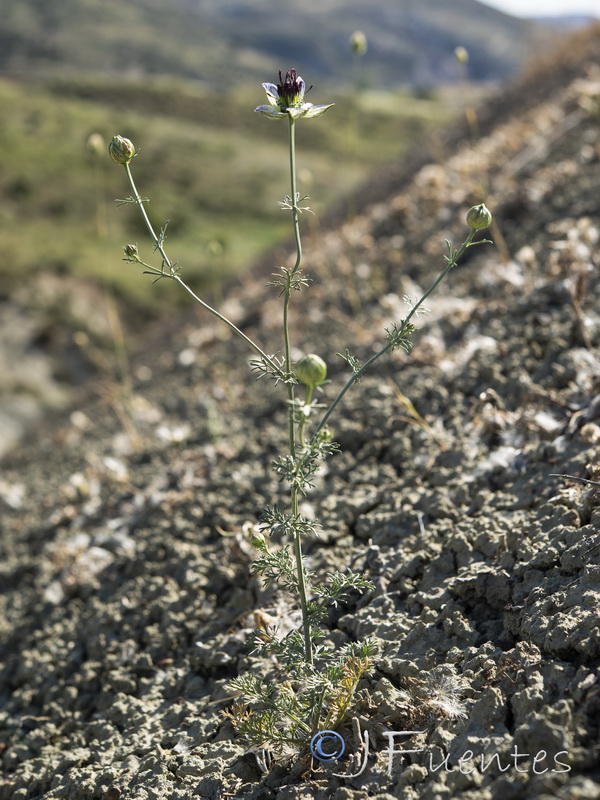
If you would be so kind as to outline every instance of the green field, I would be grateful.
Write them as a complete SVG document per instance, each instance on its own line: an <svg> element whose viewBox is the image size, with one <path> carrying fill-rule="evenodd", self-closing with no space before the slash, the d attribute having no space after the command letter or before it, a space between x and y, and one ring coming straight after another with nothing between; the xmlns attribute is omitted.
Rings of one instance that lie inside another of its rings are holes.
<svg viewBox="0 0 600 800"><path fill-rule="evenodd" d="M289 192L287 173L287 126L255 114L253 108L265 100L262 87L251 85L225 95L212 94L194 83L177 79L114 83L105 78L81 80L70 78L45 84L0 80L0 94L4 123L0 130L0 219L4 256L1 267L5 297L32 274L42 271L86 277L113 287L116 294L147 307L177 297L175 285L157 293L135 266L121 262L122 244L136 241L144 258L153 256L138 214L132 206L117 207L115 199L129 196L124 171L108 159L104 146L116 132L133 140L139 153L134 162L134 172L141 195L149 197L148 213L158 229L169 219L167 249L189 280L200 288L252 264L261 252L289 235L289 219L276 203ZM426 132L449 120L458 110L457 95L441 92L419 99L407 92L363 92L356 99L331 95L324 84L309 95L314 103L336 102L336 107L319 119L301 122L297 129L300 193L310 195L310 205L317 215L368 175L373 168L398 159ZM99 134L103 146L95 153L88 145L91 134Z"/></svg>

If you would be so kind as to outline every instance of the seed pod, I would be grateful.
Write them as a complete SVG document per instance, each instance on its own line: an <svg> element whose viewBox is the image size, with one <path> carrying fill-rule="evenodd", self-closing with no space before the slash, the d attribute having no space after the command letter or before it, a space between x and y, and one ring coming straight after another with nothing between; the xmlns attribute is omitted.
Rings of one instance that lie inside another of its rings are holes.
<svg viewBox="0 0 600 800"><path fill-rule="evenodd" d="M357 29L350 37L350 43L351 49L354 54L358 56L364 55L367 51L367 40L365 35L363 31Z"/></svg>
<svg viewBox="0 0 600 800"><path fill-rule="evenodd" d="M298 361L296 367L296 374L299 381L307 386L313 388L321 384L325 381L327 373L327 368L326 364L322 358L315 354L308 354Z"/></svg>
<svg viewBox="0 0 600 800"><path fill-rule="evenodd" d="M88 138L86 144L87 149L94 155L103 155L105 147L105 143L104 139L100 133L92 133Z"/></svg>
<svg viewBox="0 0 600 800"><path fill-rule="evenodd" d="M483 230L489 227L492 222L492 214L483 203L478 205L471 207L466 216L466 221L468 226L476 230Z"/></svg>
<svg viewBox="0 0 600 800"><path fill-rule="evenodd" d="M138 249L136 244L126 244L124 247L124 252L126 257L130 259L137 260L139 259Z"/></svg>
<svg viewBox="0 0 600 800"><path fill-rule="evenodd" d="M109 156L115 163L123 165L129 163L135 154L135 148L133 144L129 139L117 135L113 137L108 147Z"/></svg>
<svg viewBox="0 0 600 800"><path fill-rule="evenodd" d="M461 46L455 47L454 54L457 62L462 65L467 64L469 58L469 54L465 47Z"/></svg>

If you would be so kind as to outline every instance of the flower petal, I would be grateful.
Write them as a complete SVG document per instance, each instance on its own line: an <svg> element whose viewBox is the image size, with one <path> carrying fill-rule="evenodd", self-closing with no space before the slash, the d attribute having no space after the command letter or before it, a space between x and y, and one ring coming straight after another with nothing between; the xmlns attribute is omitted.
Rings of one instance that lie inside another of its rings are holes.
<svg viewBox="0 0 600 800"><path fill-rule="evenodd" d="M262 105L255 108L255 112L259 112L270 119L281 119L287 117L287 112L277 110L273 105Z"/></svg>
<svg viewBox="0 0 600 800"><path fill-rule="evenodd" d="M321 115L335 104L323 105L314 105L306 103L303 106L303 111L302 116L309 118L316 117Z"/></svg>
<svg viewBox="0 0 600 800"><path fill-rule="evenodd" d="M297 100L300 104L302 104L305 92L305 81L299 76L297 76L298 91Z"/></svg>
<svg viewBox="0 0 600 800"><path fill-rule="evenodd" d="M278 105L279 99L279 92L278 88L275 84L267 82L262 84L262 85L266 92L269 102L273 105Z"/></svg>

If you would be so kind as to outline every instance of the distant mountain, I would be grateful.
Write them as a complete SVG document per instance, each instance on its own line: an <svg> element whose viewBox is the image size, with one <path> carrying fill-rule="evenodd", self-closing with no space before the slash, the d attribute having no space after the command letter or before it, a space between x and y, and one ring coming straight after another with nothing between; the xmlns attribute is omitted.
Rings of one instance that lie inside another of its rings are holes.
<svg viewBox="0 0 600 800"><path fill-rule="evenodd" d="M535 21L543 24L563 31L570 30L587 26L598 20L598 17L587 15L562 15L560 16L548 16L536 17Z"/></svg>
<svg viewBox="0 0 600 800"><path fill-rule="evenodd" d="M550 34L541 24L514 18L473 0L357 0L219 0L119 0L61 0L60 4L41 0L0 0L0 73L26 77L81 72L138 75L170 74L229 86L240 80L272 78L275 68L295 66L308 78L326 76L348 84L351 58L348 38L358 28L367 35L368 52L363 61L363 79L370 84L387 88L403 84L428 85L455 78L459 74L453 51L460 44L469 50L469 77L478 80L498 80L513 75Z"/></svg>

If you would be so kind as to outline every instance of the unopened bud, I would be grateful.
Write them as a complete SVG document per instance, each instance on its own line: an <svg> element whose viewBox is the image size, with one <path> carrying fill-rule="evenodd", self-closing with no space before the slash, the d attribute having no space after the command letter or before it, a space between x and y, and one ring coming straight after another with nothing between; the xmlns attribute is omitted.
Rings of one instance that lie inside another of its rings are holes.
<svg viewBox="0 0 600 800"><path fill-rule="evenodd" d="M367 52L367 40L365 35L362 31L358 30L353 33L350 37L350 43L353 54L361 56Z"/></svg>
<svg viewBox="0 0 600 800"><path fill-rule="evenodd" d="M317 438L319 442L330 442L333 437L333 432L327 427L323 427L319 432Z"/></svg>
<svg viewBox="0 0 600 800"><path fill-rule="evenodd" d="M123 249L127 260L139 262L139 258L138 249L136 244L126 244Z"/></svg>
<svg viewBox="0 0 600 800"><path fill-rule="evenodd" d="M469 58L469 54L466 48L462 46L455 47L454 54L456 59L458 63L462 65L467 64Z"/></svg>
<svg viewBox="0 0 600 800"><path fill-rule="evenodd" d="M108 149L110 158L117 164L125 165L129 163L135 154L135 148L133 144L129 139L116 135L109 144Z"/></svg>
<svg viewBox="0 0 600 800"><path fill-rule="evenodd" d="M492 222L492 214L483 203L470 208L466 217L466 221L468 226L476 230L482 230L488 228Z"/></svg>
<svg viewBox="0 0 600 800"><path fill-rule="evenodd" d="M87 149L95 155L99 155L103 154L105 146L105 141L100 133L92 133L88 138L86 143Z"/></svg>
<svg viewBox="0 0 600 800"><path fill-rule="evenodd" d="M296 374L299 381L307 386L313 388L321 384L325 381L327 374L327 368L326 364L322 358L315 354L308 354L298 361L296 367Z"/></svg>

